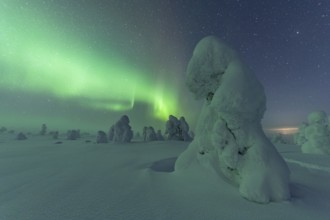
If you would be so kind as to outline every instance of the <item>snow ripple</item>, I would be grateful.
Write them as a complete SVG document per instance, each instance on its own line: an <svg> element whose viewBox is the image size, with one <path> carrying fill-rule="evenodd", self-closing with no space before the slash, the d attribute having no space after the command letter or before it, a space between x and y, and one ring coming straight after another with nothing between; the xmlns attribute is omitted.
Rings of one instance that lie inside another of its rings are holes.
<svg viewBox="0 0 330 220"><path fill-rule="evenodd" d="M330 167L322 166L321 166L317 164L313 164L300 161L292 159L286 158L284 158L286 162L291 163L297 164L302 167L310 169L318 170L330 173Z"/></svg>

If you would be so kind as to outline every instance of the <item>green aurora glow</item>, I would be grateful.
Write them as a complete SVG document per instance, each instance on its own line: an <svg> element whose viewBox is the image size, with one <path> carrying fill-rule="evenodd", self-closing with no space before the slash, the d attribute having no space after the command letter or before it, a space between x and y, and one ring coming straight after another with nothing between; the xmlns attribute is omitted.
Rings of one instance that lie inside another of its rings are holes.
<svg viewBox="0 0 330 220"><path fill-rule="evenodd" d="M124 111L133 109L136 102L148 104L152 110L151 116L165 121L169 114L177 114L177 92L175 86L165 92L166 81L156 76L150 78L151 73L145 72L149 70L132 64L114 50L109 55L91 47L89 43L72 30L68 29L66 25L59 25L55 19L38 9L35 4L22 7L18 1L8 1L1 2L0 13L0 41L0 62L2 70L0 81L1 88L6 90L28 92L28 93L47 94L60 100L68 100L72 99L79 100L79 104L83 107L101 110L114 111Z"/></svg>

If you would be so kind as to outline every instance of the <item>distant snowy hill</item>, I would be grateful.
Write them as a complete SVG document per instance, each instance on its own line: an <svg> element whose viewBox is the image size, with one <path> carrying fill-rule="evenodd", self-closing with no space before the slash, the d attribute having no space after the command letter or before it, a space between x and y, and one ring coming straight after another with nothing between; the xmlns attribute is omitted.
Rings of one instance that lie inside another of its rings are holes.
<svg viewBox="0 0 330 220"><path fill-rule="evenodd" d="M292 200L284 202L263 205L247 201L240 196L237 189L201 166L197 165L185 172L173 173L175 161L179 154L185 150L189 143L176 141L152 142L147 143L137 142L126 144L96 144L94 138L90 144L83 139L72 141L64 140L59 144L47 137L31 137L27 140L22 141L14 140L14 137L0 135L0 220L53 220L57 219L66 220L109 219L113 220L120 219L126 220L135 219L151 220L158 219L268 219L288 219L292 220L313 219L330 219L330 156L302 154L297 146L291 145L277 145L278 149L290 167L291 173L291 184Z"/></svg>

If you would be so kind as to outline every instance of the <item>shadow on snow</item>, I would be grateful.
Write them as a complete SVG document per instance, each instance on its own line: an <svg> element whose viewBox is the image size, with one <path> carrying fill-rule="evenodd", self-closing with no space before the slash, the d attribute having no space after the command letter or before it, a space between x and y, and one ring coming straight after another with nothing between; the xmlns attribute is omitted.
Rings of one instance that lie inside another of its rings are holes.
<svg viewBox="0 0 330 220"><path fill-rule="evenodd" d="M175 163L177 159L177 157L172 157L174 158L169 158L161 160L155 162L151 165L150 169L157 172L173 172L174 170Z"/></svg>

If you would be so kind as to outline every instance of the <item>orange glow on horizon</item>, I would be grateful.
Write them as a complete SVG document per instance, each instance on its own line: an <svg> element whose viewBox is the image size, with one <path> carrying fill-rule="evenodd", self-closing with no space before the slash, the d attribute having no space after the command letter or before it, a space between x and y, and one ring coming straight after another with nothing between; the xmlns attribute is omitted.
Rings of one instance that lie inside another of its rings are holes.
<svg viewBox="0 0 330 220"><path fill-rule="evenodd" d="M276 128L264 129L267 131L272 132L281 133L285 135L293 134L298 132L298 127L285 127L281 128Z"/></svg>

